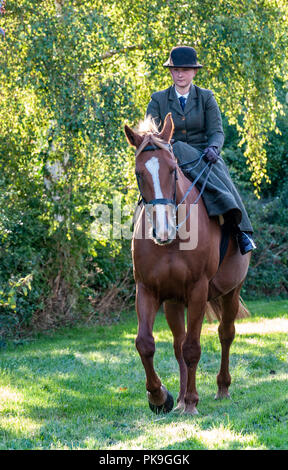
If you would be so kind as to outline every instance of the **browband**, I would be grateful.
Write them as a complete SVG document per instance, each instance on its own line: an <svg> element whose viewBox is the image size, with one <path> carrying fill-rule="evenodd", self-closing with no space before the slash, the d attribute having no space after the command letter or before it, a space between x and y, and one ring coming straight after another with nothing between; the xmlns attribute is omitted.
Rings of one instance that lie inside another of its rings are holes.
<svg viewBox="0 0 288 470"><path fill-rule="evenodd" d="M161 147L159 147L155 145L147 145L141 152L141 153L146 151L161 150ZM172 147L170 143L166 143L168 144L163 144L167 146L169 151L172 153Z"/></svg>

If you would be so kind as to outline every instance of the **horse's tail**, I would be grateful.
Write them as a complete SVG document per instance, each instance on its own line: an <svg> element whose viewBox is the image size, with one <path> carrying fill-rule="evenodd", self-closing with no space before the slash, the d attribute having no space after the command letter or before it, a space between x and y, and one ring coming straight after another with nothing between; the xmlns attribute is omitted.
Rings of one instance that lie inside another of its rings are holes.
<svg viewBox="0 0 288 470"><path fill-rule="evenodd" d="M207 304L205 314L208 321L209 322L211 322L216 319L221 320L223 309L222 303L222 299L220 296L219 298L210 300ZM250 313L244 302L242 298L240 296L239 301L239 307L238 312L236 317L237 319L242 318L246 318L250 316Z"/></svg>

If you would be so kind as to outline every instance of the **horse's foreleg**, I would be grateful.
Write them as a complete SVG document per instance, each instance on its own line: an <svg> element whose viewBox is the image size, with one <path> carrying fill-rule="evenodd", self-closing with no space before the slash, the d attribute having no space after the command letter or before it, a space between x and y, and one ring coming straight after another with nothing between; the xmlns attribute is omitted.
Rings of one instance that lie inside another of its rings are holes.
<svg viewBox="0 0 288 470"><path fill-rule="evenodd" d="M176 359L179 365L180 375L180 391L177 400L177 406L174 410L180 410L185 407L184 400L184 396L186 391L187 381L187 367L183 357L182 350L182 344L185 338L186 333L185 330L185 309L184 304L171 302L164 302L164 309L167 320L173 335L174 341L174 350Z"/></svg>
<svg viewBox="0 0 288 470"><path fill-rule="evenodd" d="M219 337L221 345L221 364L219 373L217 376L218 393L217 391L216 399L229 397L229 393L228 390L231 383L231 377L229 371L229 357L230 347L235 336L235 329L234 322L238 312L239 306L239 294L242 286L240 286L222 297L222 308L223 308L221 320L218 330Z"/></svg>
<svg viewBox="0 0 288 470"><path fill-rule="evenodd" d="M203 319L207 300L208 286L208 282L201 282L196 285L191 293L188 304L187 323L187 333L182 348L183 355L188 371L187 387L184 399L185 405L184 412L190 414L196 414L198 413L196 408L199 400L198 393L196 387L196 373L197 367L201 354L200 337Z"/></svg>
<svg viewBox="0 0 288 470"><path fill-rule="evenodd" d="M146 386L150 408L156 413L172 411L173 403L173 399L172 397L162 384L160 379L154 370L153 359L155 351L155 344L152 332L156 314L160 306L159 300L143 285L138 283L136 287L136 307L138 318L138 334L136 340L136 347L140 355L146 374Z"/></svg>

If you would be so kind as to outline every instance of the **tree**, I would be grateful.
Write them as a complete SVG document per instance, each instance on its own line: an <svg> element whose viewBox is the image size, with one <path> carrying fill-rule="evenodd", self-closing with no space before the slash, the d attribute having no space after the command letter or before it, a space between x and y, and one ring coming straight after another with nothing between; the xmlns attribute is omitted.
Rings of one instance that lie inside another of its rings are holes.
<svg viewBox="0 0 288 470"><path fill-rule="evenodd" d="M27 298L32 316L39 310L47 312L47 305L69 313L78 309L79 301L84 301L114 276L110 260L115 260L123 250L123 242L111 239L106 242L92 239L90 231L92 218L90 211L94 202L105 202L112 206L113 195L121 193L124 203L135 201L137 192L134 176L134 160L132 150L127 148L123 128L125 122L132 124L143 118L151 92L170 84L169 76L162 67L172 46L180 43L194 46L204 67L197 75L197 85L213 89L223 114L239 133L255 190L259 194L261 182L267 180L267 133L276 127L276 118L283 108L276 94L275 78L287 81L288 6L285 0L225 0L211 1L109 0L104 2L97 0L21 0L14 2L6 0L6 14L1 16L1 27L5 34L0 34L1 51L0 60L0 153L1 183L0 210L1 214L0 231L2 250L0 257L0 274L6 305L9 294L8 282L15 285L17 309L23 296L20 280L34 274ZM10 265L5 262L9 253ZM92 276L93 269L99 274Z"/></svg>

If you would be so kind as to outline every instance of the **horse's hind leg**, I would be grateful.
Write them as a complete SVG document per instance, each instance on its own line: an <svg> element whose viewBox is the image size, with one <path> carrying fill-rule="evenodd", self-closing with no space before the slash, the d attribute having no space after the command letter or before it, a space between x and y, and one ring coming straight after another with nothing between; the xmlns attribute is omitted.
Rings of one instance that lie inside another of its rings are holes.
<svg viewBox="0 0 288 470"><path fill-rule="evenodd" d="M155 344L152 332L154 323L155 317L160 305L159 301L143 284L138 283L136 287L136 307L138 318L138 334L136 340L136 347L140 355L146 374L146 386L150 408L156 413L164 412L165 413L170 411L173 407L173 398L162 384L160 379L154 370L153 359L155 351Z"/></svg>
<svg viewBox="0 0 288 470"><path fill-rule="evenodd" d="M241 285L222 297L222 315L220 324L218 330L219 337L221 345L221 364L219 373L217 376L218 393L217 391L216 399L225 398L230 396L228 390L231 383L231 377L229 371L229 356L230 348L235 336L235 328L234 324L239 308L239 298L241 287Z"/></svg>
<svg viewBox="0 0 288 470"><path fill-rule="evenodd" d="M169 325L173 335L174 341L174 350L176 359L179 365L180 375L180 391L177 400L177 406L174 410L180 410L185 408L184 398L187 384L187 367L183 357L182 350L182 344L185 338L186 333L185 330L185 304L167 301L164 304L164 309L167 321Z"/></svg>

